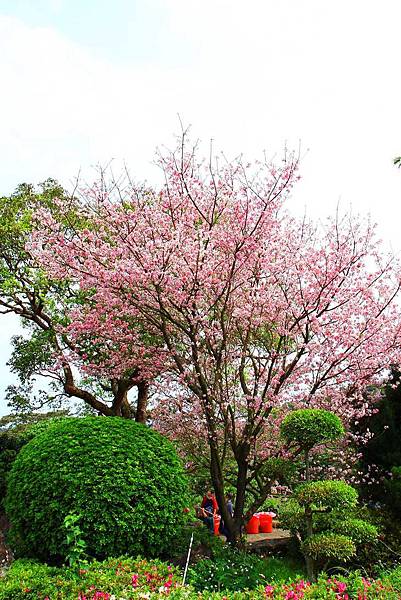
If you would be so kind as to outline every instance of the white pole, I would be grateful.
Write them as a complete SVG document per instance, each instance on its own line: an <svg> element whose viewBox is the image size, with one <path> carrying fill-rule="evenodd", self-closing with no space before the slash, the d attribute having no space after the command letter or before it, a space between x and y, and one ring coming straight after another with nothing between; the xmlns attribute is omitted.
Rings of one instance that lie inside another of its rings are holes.
<svg viewBox="0 0 401 600"><path fill-rule="evenodd" d="M193 540L193 533L192 533L189 547L187 557L186 563L184 571L183 580L183 585L185 585L186 577L189 563L192 546Z"/></svg>

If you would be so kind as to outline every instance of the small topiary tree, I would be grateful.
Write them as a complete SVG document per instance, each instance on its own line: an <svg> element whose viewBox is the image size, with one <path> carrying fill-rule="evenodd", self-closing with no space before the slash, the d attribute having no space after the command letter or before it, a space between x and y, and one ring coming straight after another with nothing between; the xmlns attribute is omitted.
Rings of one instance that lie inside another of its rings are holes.
<svg viewBox="0 0 401 600"><path fill-rule="evenodd" d="M124 554L154 556L163 554L184 523L184 510L187 500L187 479L182 465L172 444L158 433L140 424L121 418L84 417L72 418L56 423L30 441L20 452L15 461L9 477L6 501L6 510L11 522L10 541L19 555L30 556L54 562L64 560L68 551L64 521L68 515L77 515L87 555L99 558Z"/></svg>
<svg viewBox="0 0 401 600"><path fill-rule="evenodd" d="M373 541L377 536L377 530L373 525L354 518L358 500L357 492L354 488L342 481L310 481L309 452L316 446L336 441L344 435L344 428L340 419L331 412L320 409L299 409L286 416L281 425L281 434L289 445L294 445L298 450L303 452L305 457L305 481L296 488L292 498L281 510L281 519L297 536L301 543L301 549L305 557L308 577L315 582L317 565L328 564L331 560L344 561L349 560L355 553L357 544Z"/></svg>
<svg viewBox="0 0 401 600"><path fill-rule="evenodd" d="M300 451L304 453L306 471L305 476L308 482L310 478L310 452L315 446L336 441L343 437L345 432L343 424L337 415L323 409L299 409L291 412L284 418L281 424L281 434L289 445L293 445Z"/></svg>

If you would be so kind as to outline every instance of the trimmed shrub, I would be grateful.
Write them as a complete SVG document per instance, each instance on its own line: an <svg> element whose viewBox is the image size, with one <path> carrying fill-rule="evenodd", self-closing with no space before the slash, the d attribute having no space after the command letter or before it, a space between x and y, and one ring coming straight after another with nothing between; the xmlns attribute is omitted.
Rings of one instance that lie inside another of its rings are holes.
<svg viewBox="0 0 401 600"><path fill-rule="evenodd" d="M304 449L310 449L317 445L337 440L343 436L345 432L344 427L340 419L334 413L321 409L299 409L291 412L284 418L281 424L281 433L287 442L294 442Z"/></svg>
<svg viewBox="0 0 401 600"><path fill-rule="evenodd" d="M303 542L301 547L304 554L316 560L328 560L333 559L341 561L345 561L349 559L355 554L356 550L355 544L347 536L330 532L326 532L315 534L310 536Z"/></svg>
<svg viewBox="0 0 401 600"><path fill-rule="evenodd" d="M88 555L99 558L124 554L154 556L163 554L184 523L184 508L187 502L187 479L182 465L172 444L158 433L140 424L121 418L84 417L73 418L55 423L30 441L20 452L15 461L9 477L6 501L6 510L11 522L9 541L19 556L31 556L55 562L64 559L68 550L64 520L69 515L76 515Z"/></svg>
<svg viewBox="0 0 401 600"><path fill-rule="evenodd" d="M313 505L320 508L341 509L347 509L354 508L357 504L358 495L355 489L343 481L337 481L327 480L304 483L298 486L294 495L299 504L303 506Z"/></svg>
<svg viewBox="0 0 401 600"><path fill-rule="evenodd" d="M378 530L375 525L364 520L357 518L350 517L343 511L335 511L320 515L318 514L314 515L314 527L317 531L328 530L348 536L355 544L370 544L376 541L378 536Z"/></svg>
<svg viewBox="0 0 401 600"><path fill-rule="evenodd" d="M24 415L20 417L13 415L9 415L5 416L0 419L0 502L2 506L6 495L7 479L13 463L21 448L27 443L36 435L45 429L57 419L68 418L62 413L53 412L55 413Z"/></svg>

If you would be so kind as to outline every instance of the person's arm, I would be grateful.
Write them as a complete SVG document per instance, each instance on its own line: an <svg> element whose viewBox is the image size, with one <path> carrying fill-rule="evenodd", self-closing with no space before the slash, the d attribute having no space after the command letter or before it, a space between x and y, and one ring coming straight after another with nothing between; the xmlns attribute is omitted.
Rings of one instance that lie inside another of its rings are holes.
<svg viewBox="0 0 401 600"><path fill-rule="evenodd" d="M212 498L213 506L213 516L216 516L219 510L218 504L216 499L214 495Z"/></svg>
<svg viewBox="0 0 401 600"><path fill-rule="evenodd" d="M206 500L206 496L204 496L202 502L200 506L199 515L203 518L207 516L207 512L205 509Z"/></svg>

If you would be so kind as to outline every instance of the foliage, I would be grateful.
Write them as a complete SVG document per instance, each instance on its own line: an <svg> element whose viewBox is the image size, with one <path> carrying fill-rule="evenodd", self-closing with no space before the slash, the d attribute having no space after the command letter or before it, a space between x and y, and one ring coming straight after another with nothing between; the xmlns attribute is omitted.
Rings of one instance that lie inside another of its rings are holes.
<svg viewBox="0 0 401 600"><path fill-rule="evenodd" d="M356 551L356 547L350 538L344 535L338 534L331 532L325 532L309 536L301 545L302 551L305 555L309 556L315 560L323 560L321 559L331 560L346 561L352 557Z"/></svg>
<svg viewBox="0 0 401 600"><path fill-rule="evenodd" d="M374 525L380 534L373 543L363 544L357 548L357 555L355 561L356 566L362 566L371 577L377 577L384 570L392 569L396 566L401 565L401 521L397 518L395 518L394 513L385 506L378 508L372 508L364 507L360 517Z"/></svg>
<svg viewBox="0 0 401 600"><path fill-rule="evenodd" d="M49 413L31 413L19 415L8 415L0 418L0 502L3 504L6 492L6 483L8 474L18 453L23 446L38 433L44 430L56 419L65 418L66 412L51 412Z"/></svg>
<svg viewBox="0 0 401 600"><path fill-rule="evenodd" d="M355 489L343 481L329 481L317 481L300 484L295 491L294 496L302 507L312 506L317 510L335 509L348 510L356 507L358 495Z"/></svg>
<svg viewBox="0 0 401 600"><path fill-rule="evenodd" d="M167 550L172 539L179 531L184 522L183 510L187 501L187 482L183 468L170 442L155 431L134 422L118 418L85 417L68 419L55 424L29 442L20 452L10 473L6 502L7 513L11 521L10 540L20 556L31 556L55 561L64 558L68 552L65 536L64 519L71 514L81 514L80 528L90 556L102 557L124 553L140 553L152 556L159 555Z"/></svg>
<svg viewBox="0 0 401 600"><path fill-rule="evenodd" d="M273 481L277 480L284 485L291 486L296 482L299 474L299 461L297 461L295 457L288 458L276 457L268 457L261 468L264 475L268 480Z"/></svg>
<svg viewBox="0 0 401 600"><path fill-rule="evenodd" d="M297 179L298 158L287 151L279 165L264 161L251 165L240 159L232 162L200 159L184 130L176 150L157 156L165 181L160 188L145 188L128 181L118 189L114 181L109 186L105 176L85 194L78 213L88 226L67 233L60 226L60 218L43 208L36 214L37 229L28 248L50 278L60 282L68 280L85 292L93 291L89 301L74 307L67 331L72 340L108 339L107 352L101 353L100 360L87 363L88 370L105 376L124 372L134 361L146 371L154 369L160 373L157 427L175 439L191 436L207 447L215 492L231 539L237 539L246 516L243 510L250 482L257 483L249 513L259 508L269 493L271 482L260 475L265 458L279 455L277 435L279 412L291 407L332 408L348 422L366 413L367 407L361 390L368 383L379 383L389 364L400 358L399 266L395 258L384 255L371 224L339 213L322 226L289 217L284 204ZM226 512L224 500L227 484L223 464L229 447L235 459L236 505L233 520Z"/></svg>
<svg viewBox="0 0 401 600"><path fill-rule="evenodd" d="M357 572L351 573L346 577L339 575L334 576L320 575L316 583L311 583L297 577L285 583L280 583L280 576L285 577L285 562L281 566L279 560L271 560L278 573L278 578L259 586L255 589L240 591L223 590L219 592L209 590L197 591L190 586L182 586L180 574L177 569L159 561L148 561L138 558L121 557L100 562L94 562L79 570L68 567L57 568L26 560L16 560L0 583L0 600L117 600L160 599L168 597L172 600L342 600L399 600L401 592L401 567L382 574L381 578L374 580L368 579Z"/></svg>
<svg viewBox="0 0 401 600"><path fill-rule="evenodd" d="M316 567L326 565L335 560L342 562L349 560L356 552L356 544L372 542L377 538L378 532L375 526L354 517L359 497L355 489L343 481L330 480L310 481L309 453L314 447L340 438L344 433L343 425L338 417L328 412L306 409L295 411L286 416L281 427L282 435L290 442L294 442L305 454L305 482L297 486L292 497L281 512L280 520L294 532L301 543L301 549L305 557L308 576L314 582L316 578Z"/></svg>
<svg viewBox="0 0 401 600"><path fill-rule="evenodd" d="M331 412L321 409L299 409L290 412L283 420L280 427L282 436L289 442L294 442L302 449L310 449L315 446L324 443L335 441L344 436L345 432L344 427L338 416Z"/></svg>
<svg viewBox="0 0 401 600"><path fill-rule="evenodd" d="M101 563L95 561L78 570L72 567L58 568L26 560L18 560L12 565L0 587L0 600L43 600L47 598L51 600L84 600L110 600L111 593L120 598L137 598L139 593L158 593L162 587L164 596L179 583L179 575L177 569L157 560L147 561L140 558L136 559L122 557L114 559L109 559Z"/></svg>
<svg viewBox="0 0 401 600"><path fill-rule="evenodd" d="M387 493L387 501L390 508L398 515L399 515L401 508L401 466L396 466L391 469L391 477L385 480L384 481L384 486Z"/></svg>
<svg viewBox="0 0 401 600"><path fill-rule="evenodd" d="M269 497L263 504L260 512L274 512L279 513L281 510L283 503L283 499L280 497Z"/></svg>
<svg viewBox="0 0 401 600"><path fill-rule="evenodd" d="M356 518L352 516L353 512L345 511L341 514L338 510L322 514L315 514L314 519L314 527L316 531L330 530L336 533L346 535L357 545L364 544L371 544L377 540L378 534L378 527L372 523L360 518Z"/></svg>
<svg viewBox="0 0 401 600"><path fill-rule="evenodd" d="M354 556L358 546L369 544L370 549L376 541L378 536L378 530L376 526L355 516L357 512L357 493L351 486L339 481L325 481L321 482L310 482L299 486L292 498L282 505L280 513L280 520L283 526L287 527L302 539L301 551L321 565L328 561L344 561ZM310 525L308 531L308 521Z"/></svg>
<svg viewBox="0 0 401 600"><path fill-rule="evenodd" d="M382 388L368 388L366 392L367 396L376 396L375 409L373 413L360 419L353 429L363 438L357 449L361 456L361 469L366 475L369 483L363 486L363 494L368 498L392 505L396 512L400 511L397 499L393 502L391 486L383 485L383 477L388 479L392 468L401 466L401 447L399 441L401 437L401 382L399 370L393 367L389 379Z"/></svg>
<svg viewBox="0 0 401 600"><path fill-rule="evenodd" d="M295 567L287 561L271 557L264 559L256 555L225 547L217 556L200 560L189 570L188 581L199 592L204 590L209 592L226 590L233 591L238 591L246 589L254 589L258 586L271 581L277 582L288 581L302 575L301 569Z"/></svg>
<svg viewBox="0 0 401 600"><path fill-rule="evenodd" d="M64 520L64 527L66 531L66 546L65 561L72 567L81 566L84 562L88 562L85 560L86 552L85 554L86 543L82 537L82 532L80 528L79 523L81 516L76 514L68 514Z"/></svg>
<svg viewBox="0 0 401 600"><path fill-rule="evenodd" d="M281 526L295 533L301 532L303 537L306 533L306 528L305 511L303 507L299 504L295 498L291 497L282 503L280 513L280 522Z"/></svg>

